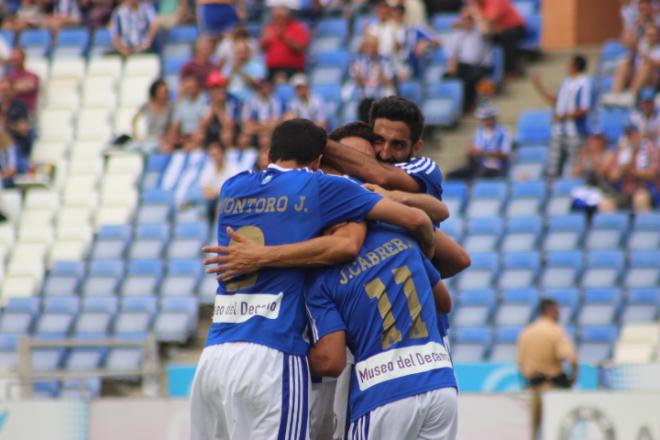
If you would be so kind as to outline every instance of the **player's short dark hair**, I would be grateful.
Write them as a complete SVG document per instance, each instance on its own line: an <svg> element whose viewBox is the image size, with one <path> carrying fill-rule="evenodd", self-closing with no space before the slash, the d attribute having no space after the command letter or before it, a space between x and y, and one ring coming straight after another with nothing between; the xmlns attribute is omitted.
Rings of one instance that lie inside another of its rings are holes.
<svg viewBox="0 0 660 440"><path fill-rule="evenodd" d="M352 122L341 126L332 131L328 136L329 139L338 142L345 138L352 137L357 137L365 140L371 144L373 144L375 140L375 136L370 126L364 122L358 121L356 122Z"/></svg>
<svg viewBox="0 0 660 440"><path fill-rule="evenodd" d="M394 121L400 121L406 123L410 130L411 141L413 144L418 142L422 135L424 124L424 117L419 107L414 103L404 98L396 96L392 96L376 100L371 107L369 123L373 129L375 119L382 118Z"/></svg>
<svg viewBox="0 0 660 440"><path fill-rule="evenodd" d="M368 124L370 115L371 107L375 100L374 98L364 98L359 102L357 112L359 121L362 121Z"/></svg>
<svg viewBox="0 0 660 440"><path fill-rule="evenodd" d="M586 57L584 55L580 54L574 54L572 58L572 63L576 71L581 73L586 71L588 66L588 62Z"/></svg>
<svg viewBox="0 0 660 440"><path fill-rule="evenodd" d="M542 298L539 304L539 310L540 314L543 314L547 312L550 308L558 306L558 302L553 299L549 298Z"/></svg>
<svg viewBox="0 0 660 440"><path fill-rule="evenodd" d="M321 155L328 139L325 130L317 126L310 120L297 118L280 123L272 133L269 157L272 163L278 160L294 160L301 165L306 165L311 163Z"/></svg>

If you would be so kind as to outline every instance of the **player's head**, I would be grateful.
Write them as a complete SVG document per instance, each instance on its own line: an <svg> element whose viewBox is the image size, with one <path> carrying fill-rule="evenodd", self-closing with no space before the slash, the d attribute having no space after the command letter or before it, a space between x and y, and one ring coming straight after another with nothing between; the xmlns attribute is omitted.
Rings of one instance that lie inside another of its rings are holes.
<svg viewBox="0 0 660 440"><path fill-rule="evenodd" d="M424 126L424 118L421 111L417 105L404 98L393 96L377 100L372 105L370 113L370 125L375 135L374 147L378 158L383 161L393 163L406 162L419 153L423 143L421 139Z"/></svg>
<svg viewBox="0 0 660 440"><path fill-rule="evenodd" d="M374 134L370 126L363 122L352 122L339 127L333 131L327 137L332 140L340 143L371 157L375 157L375 153L373 145L375 140Z"/></svg>
<svg viewBox="0 0 660 440"><path fill-rule="evenodd" d="M574 75L579 74L586 72L588 65L587 59L584 55L580 54L576 54L571 57L569 64L569 72Z"/></svg>
<svg viewBox="0 0 660 440"><path fill-rule="evenodd" d="M322 153L327 140L326 131L317 126L310 120L297 118L283 122L276 127L272 133L269 157L271 162L286 161L294 161L297 165L314 169L318 169Z"/></svg>
<svg viewBox="0 0 660 440"><path fill-rule="evenodd" d="M554 321L559 321L560 315L560 310L559 305L554 299L545 298L540 300L539 307L539 315L552 319Z"/></svg>

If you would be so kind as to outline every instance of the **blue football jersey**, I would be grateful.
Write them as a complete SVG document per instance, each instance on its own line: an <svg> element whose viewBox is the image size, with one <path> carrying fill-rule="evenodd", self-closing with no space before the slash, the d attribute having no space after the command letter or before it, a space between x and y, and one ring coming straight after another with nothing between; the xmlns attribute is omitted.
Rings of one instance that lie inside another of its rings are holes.
<svg viewBox="0 0 660 440"><path fill-rule="evenodd" d="M349 401L350 420L355 420L375 408L397 400L443 387L457 387L452 364L438 329L436 308L432 288L440 279L440 275L422 253L416 242L408 236L384 224L370 224L367 237L358 257L354 262L317 271L307 290L307 304L314 340L337 331L346 331L347 344L355 358Z"/></svg>
<svg viewBox="0 0 660 440"><path fill-rule="evenodd" d="M413 157L407 162L394 164L413 177L421 186L424 192L437 198L442 200L442 196L443 190L442 186L443 178L442 172L436 162L427 157Z"/></svg>
<svg viewBox="0 0 660 440"><path fill-rule="evenodd" d="M319 235L329 226L348 221L361 221L382 197L366 190L348 179L303 169L287 170L271 165L263 172L245 171L224 182L220 196L220 213L218 223L218 244L231 245L226 229L231 227L240 234L266 245L280 245L304 241ZM308 343L304 336L307 323L304 305L305 269L266 268L259 271L219 283L213 313L213 323L209 331L207 345L229 342L245 341L263 345L294 355L307 355Z"/></svg>

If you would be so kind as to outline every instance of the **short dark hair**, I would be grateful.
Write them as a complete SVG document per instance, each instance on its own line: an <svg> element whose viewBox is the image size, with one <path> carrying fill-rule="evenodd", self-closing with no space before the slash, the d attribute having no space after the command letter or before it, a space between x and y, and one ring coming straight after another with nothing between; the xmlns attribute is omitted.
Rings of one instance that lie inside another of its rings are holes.
<svg viewBox="0 0 660 440"><path fill-rule="evenodd" d="M160 78L158 79L157 79L150 85L148 93L149 93L149 97L150 99L154 99L158 88L162 85L167 85L166 81L164 79Z"/></svg>
<svg viewBox="0 0 660 440"><path fill-rule="evenodd" d="M298 118L286 121L279 124L272 133L269 157L272 163L278 160L293 160L302 165L307 165L311 163L321 155L328 139L325 130L315 125L312 121Z"/></svg>
<svg viewBox="0 0 660 440"><path fill-rule="evenodd" d="M580 54L575 54L572 58L572 63L576 71L581 73L586 71L588 66L588 62L586 57L584 55Z"/></svg>
<svg viewBox="0 0 660 440"><path fill-rule="evenodd" d="M548 298L542 298L539 304L539 311L541 315L545 314L551 307L555 307L559 305L558 304L554 299Z"/></svg>
<svg viewBox="0 0 660 440"><path fill-rule="evenodd" d="M392 96L376 100L371 107L369 124L373 128L376 119L382 118L394 121L402 121L409 127L411 140L413 144L418 142L422 136L424 125L424 117L418 106L414 103L404 98L396 96Z"/></svg>
<svg viewBox="0 0 660 440"><path fill-rule="evenodd" d="M372 98L363 98L359 103L357 112L359 121L362 121L368 124L370 115L371 108L375 100Z"/></svg>
<svg viewBox="0 0 660 440"><path fill-rule="evenodd" d="M356 122L352 122L341 126L332 131L328 136L329 139L338 142L345 138L352 137L357 137L363 139L372 144L375 142L375 136L371 127L364 122L358 121Z"/></svg>

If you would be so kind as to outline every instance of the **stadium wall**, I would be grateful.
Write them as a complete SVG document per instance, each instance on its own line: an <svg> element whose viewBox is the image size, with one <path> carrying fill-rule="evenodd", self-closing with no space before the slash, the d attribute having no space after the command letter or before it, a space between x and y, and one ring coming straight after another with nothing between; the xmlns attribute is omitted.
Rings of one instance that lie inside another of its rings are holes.
<svg viewBox="0 0 660 440"><path fill-rule="evenodd" d="M601 43L611 38L617 38L620 34L622 25L619 11L620 5L618 0L555 0L542 2L541 16L543 21L541 43L542 48L546 50L569 49L582 44L592 44Z"/></svg>

